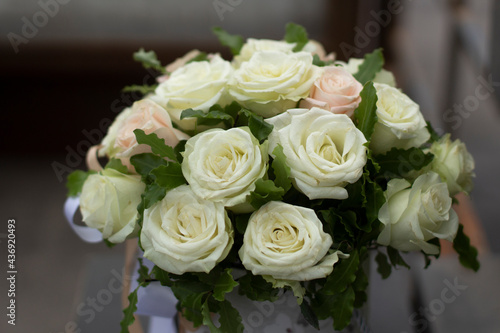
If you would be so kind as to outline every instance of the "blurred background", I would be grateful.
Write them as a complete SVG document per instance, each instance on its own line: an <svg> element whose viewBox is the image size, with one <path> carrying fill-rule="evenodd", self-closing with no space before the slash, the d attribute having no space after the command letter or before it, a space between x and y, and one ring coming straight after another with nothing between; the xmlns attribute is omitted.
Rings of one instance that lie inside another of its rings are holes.
<svg viewBox="0 0 500 333"><path fill-rule="evenodd" d="M0 332L118 332L121 313L118 293L103 305L92 307L89 303L123 267L124 246L120 245L110 250L104 244L85 244L67 226L62 211L66 195L65 178L72 170L83 168L86 149L99 141L118 112L133 102L134 96L120 92L126 84L154 84L154 77L131 59L133 52L141 48L155 50L164 65L194 48L230 57L211 32L211 26L221 26L230 33L255 38L282 39L287 21L306 26L310 38L320 42L339 59L359 57L377 47L384 47L386 68L394 72L399 87L420 105L423 113L441 133L446 131L465 142L476 162L475 188L463 207L466 218L472 221L473 242L481 249L482 270L474 275L461 269L453 255L444 258L425 272L417 259L414 269L395 272L388 281L381 281L372 266L371 309L370 320L373 332L500 332L499 243L500 225L497 211L500 195L500 112L498 105L500 94L500 1L488 0L463 1L431 0L352 1L330 0L253 0L169 0L0 0L0 109L3 115L0 122L1 214L0 245L2 277L7 274L6 249L7 219L16 219L17 270L16 291L17 312L16 326L8 325L5 314L1 313ZM458 284L466 286L451 303L441 301L443 287L458 280ZM8 285L4 277L0 281L0 308L6 310ZM81 316L81 309L93 309L94 315Z"/></svg>

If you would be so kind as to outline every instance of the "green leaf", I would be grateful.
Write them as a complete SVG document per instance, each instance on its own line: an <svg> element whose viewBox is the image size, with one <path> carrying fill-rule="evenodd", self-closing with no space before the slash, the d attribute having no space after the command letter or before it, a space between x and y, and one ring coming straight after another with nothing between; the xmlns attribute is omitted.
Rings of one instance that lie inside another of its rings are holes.
<svg viewBox="0 0 500 333"><path fill-rule="evenodd" d="M214 299L218 300L219 301L224 301L226 293L230 293L238 284L239 283L235 282L231 274L231 269L225 269L220 275L217 279L214 285L214 290L213 295Z"/></svg>
<svg viewBox="0 0 500 333"><path fill-rule="evenodd" d="M384 64L384 59L383 54L381 48L375 50L371 53L365 55L363 63L359 67L357 72L354 76L360 83L364 85L369 81L373 80L378 72L382 69Z"/></svg>
<svg viewBox="0 0 500 333"><path fill-rule="evenodd" d="M196 327L200 326L203 322L202 304L208 293L201 293L199 294L193 294L186 297L182 303L182 313L185 318L193 323L193 326Z"/></svg>
<svg viewBox="0 0 500 333"><path fill-rule="evenodd" d="M114 169L122 173L127 174L129 172L127 167L123 165L123 164L120 159L111 158L107 164L106 163L105 169L110 169L108 168Z"/></svg>
<svg viewBox="0 0 500 333"><path fill-rule="evenodd" d="M410 267L404 260L401 256L399 251L392 247L388 246L387 248L387 252L391 263L394 267L398 266L402 266L407 268L410 269Z"/></svg>
<svg viewBox="0 0 500 333"><path fill-rule="evenodd" d="M341 293L335 296L333 303L332 316L334 321L333 325L335 330L339 331L348 326L351 320L354 307L355 293L352 287L349 287Z"/></svg>
<svg viewBox="0 0 500 333"><path fill-rule="evenodd" d="M142 47L141 49L133 54L133 59L138 62L142 63L143 67L147 69L152 68L162 73L166 72L165 68L163 67L157 57L156 53L153 51L146 52Z"/></svg>
<svg viewBox="0 0 500 333"><path fill-rule="evenodd" d="M363 89L360 94L362 100L358 107L355 111L354 114L358 129L362 132L367 140L370 141L374 128L375 124L377 123L378 119L376 112L377 108L376 104L378 99L375 88L374 87L373 82L369 81L364 85Z"/></svg>
<svg viewBox="0 0 500 333"><path fill-rule="evenodd" d="M139 265L137 282L140 284L144 285L142 286L146 286L150 283L146 281L148 280L151 278L149 270L143 263L143 258L138 258Z"/></svg>
<svg viewBox="0 0 500 333"><path fill-rule="evenodd" d="M378 184L374 182L365 174L366 181L365 183L366 205L366 215L370 224L374 222L374 221L378 219L378 214L380 207L384 204L386 200L382 188Z"/></svg>
<svg viewBox="0 0 500 333"><path fill-rule="evenodd" d="M173 285L173 281L170 279L169 274L169 273L163 270L159 267L155 265L152 270L152 273L155 277L161 284L163 286L169 286L169 287Z"/></svg>
<svg viewBox="0 0 500 333"><path fill-rule="evenodd" d="M285 192L282 187L277 187L272 180L268 180L258 179L255 183L256 186L255 190L250 193L250 203L255 209L259 209L262 206L271 201L279 201L282 199Z"/></svg>
<svg viewBox="0 0 500 333"><path fill-rule="evenodd" d="M200 52L200 53L185 63L188 64L192 62L208 61L209 60L207 56L209 55L205 52Z"/></svg>
<svg viewBox="0 0 500 333"><path fill-rule="evenodd" d="M86 172L81 170L76 170L74 171L68 175L66 185L68 191L67 195L70 197L76 196L81 193L84 183L88 177L89 175L94 174L97 172L91 170Z"/></svg>
<svg viewBox="0 0 500 333"><path fill-rule="evenodd" d="M356 274L359 268L359 254L356 250L349 254L351 255L346 259L341 259L340 262L335 265L332 273L328 276L326 281L321 292L325 294L329 294L332 295L340 293L347 289L348 286L354 282L356 278Z"/></svg>
<svg viewBox="0 0 500 333"><path fill-rule="evenodd" d="M169 190L182 185L186 184L186 181L183 175L181 165L178 163L169 163L166 165L162 165L152 170L150 174L155 177L155 183L156 183L167 190Z"/></svg>
<svg viewBox="0 0 500 333"><path fill-rule="evenodd" d="M172 160L177 162L177 155L175 152L173 147L166 145L164 139L160 139L155 133L145 134L144 130L138 129L134 129L134 133L139 144L145 144L150 146L153 153L165 158Z"/></svg>
<svg viewBox="0 0 500 333"><path fill-rule="evenodd" d="M239 279L239 294L247 296L250 300L257 301L268 301L275 302L279 297L279 289L273 288L272 283L267 282L262 276L258 275L254 275L249 272L247 274Z"/></svg>
<svg viewBox="0 0 500 333"><path fill-rule="evenodd" d="M112 248L116 246L118 244L110 242L108 239L103 239L103 241L108 248Z"/></svg>
<svg viewBox="0 0 500 333"><path fill-rule="evenodd" d="M323 320L328 318L332 316L332 311L335 297L331 295L327 295L319 293L315 293L311 303L311 306L314 312L318 319Z"/></svg>
<svg viewBox="0 0 500 333"><path fill-rule="evenodd" d="M319 67L329 66L333 64L333 61L326 61L326 62L320 59L320 57L316 54L314 54L313 57L313 65L315 65Z"/></svg>
<svg viewBox="0 0 500 333"><path fill-rule="evenodd" d="M383 279L385 279L389 277L391 273L392 268L387 259L387 256L381 252L378 252L377 257L376 255L375 259L378 265L377 270Z"/></svg>
<svg viewBox="0 0 500 333"><path fill-rule="evenodd" d="M432 143L440 140L440 136L439 135L434 129L429 121L426 121L427 125L426 127L430 135L430 137L429 142Z"/></svg>
<svg viewBox="0 0 500 333"><path fill-rule="evenodd" d="M211 313L210 308L209 310L208 300L202 305L203 323L203 324L209 327L211 333L220 333L221 331L220 329L213 324Z"/></svg>
<svg viewBox="0 0 500 333"><path fill-rule="evenodd" d="M262 116L257 115L251 111L246 109L240 109L239 115L245 116L248 120L248 126L255 138L256 138L261 142L267 139L269 135L273 129L273 125L266 122Z"/></svg>
<svg viewBox="0 0 500 333"><path fill-rule="evenodd" d="M154 85L133 85L125 86L122 90L122 92L130 93L135 92L137 92L143 95L148 95L146 94L154 93L156 89L159 86L156 84Z"/></svg>
<svg viewBox="0 0 500 333"><path fill-rule="evenodd" d="M406 150L404 149L392 148L390 151L383 155L377 155L375 158L376 162L380 165L381 171L389 176L393 176L394 175L403 177L411 171L415 170L419 170L428 165L433 160L434 156L432 153L424 153L422 149L413 147Z"/></svg>
<svg viewBox="0 0 500 333"><path fill-rule="evenodd" d="M271 165L273 171L276 178L275 181L276 185L284 189L285 193L291 188L292 184L290 177L291 169L286 163L286 157L283 151L283 147L278 144L275 148L272 153L274 157L273 161Z"/></svg>
<svg viewBox="0 0 500 333"><path fill-rule="evenodd" d="M180 119L191 118L196 118L196 125L199 126L203 125L210 126L214 126L223 123L228 127L231 127L235 120L228 114L222 111L218 110L213 110L206 112L200 110L186 109L181 114Z"/></svg>
<svg viewBox="0 0 500 333"><path fill-rule="evenodd" d="M178 163L182 163L183 159L182 151L183 152L185 151L185 147L187 140L180 140L178 144L175 146L174 150L176 154Z"/></svg>
<svg viewBox="0 0 500 333"><path fill-rule="evenodd" d="M300 306L301 312L305 320L312 326L316 329L319 330L319 323L318 318L308 302L304 299Z"/></svg>
<svg viewBox="0 0 500 333"><path fill-rule="evenodd" d="M228 333L243 332L244 326L243 328L242 319L238 311L233 307L229 301L225 300L219 303L220 308L218 312L220 316L219 319L220 326L219 328L220 332L224 333Z"/></svg>
<svg viewBox="0 0 500 333"><path fill-rule="evenodd" d="M120 324L121 328L121 333L127 333L129 332L128 327L134 323L135 319L134 314L137 309L137 302L138 298L137 294L140 287L140 285L128 296L129 304L123 311L124 315L124 316Z"/></svg>
<svg viewBox="0 0 500 333"><path fill-rule="evenodd" d="M235 224L237 232L241 234L242 235L244 235L246 229L248 224L249 219L251 215L251 213L247 214L238 214L235 218Z"/></svg>
<svg viewBox="0 0 500 333"><path fill-rule="evenodd" d="M162 165L166 165L169 163L165 159L157 155L150 153L143 153L141 154L133 155L130 159L131 164L135 167L136 172L143 177L143 181L147 178L152 170Z"/></svg>
<svg viewBox="0 0 500 333"><path fill-rule="evenodd" d="M175 281L171 287L172 290L177 299L182 303L185 298L193 294L197 294L204 293L208 292L212 290L212 286L205 283L203 283L198 280L194 280L183 278L182 279Z"/></svg>
<svg viewBox="0 0 500 333"><path fill-rule="evenodd" d="M156 183L152 183L154 184L147 185L145 191L142 195L142 199L144 202L144 209L148 209L149 208L156 203L164 198L166 194L166 189L158 184Z"/></svg>
<svg viewBox="0 0 500 333"><path fill-rule="evenodd" d="M240 52L240 51L244 44L244 40L242 36L236 35L232 35L223 30L222 28L218 27L214 27L213 29L212 27L212 32L217 36L221 44L230 48L232 54L237 56Z"/></svg>
<svg viewBox="0 0 500 333"><path fill-rule="evenodd" d="M468 236L464 233L462 224L460 224L458 229L457 234L453 242L453 247L458 254L460 263L466 268L471 269L476 272L480 269L480 264L477 258L478 252L476 248L470 244L470 240Z"/></svg>
<svg viewBox="0 0 500 333"><path fill-rule="evenodd" d="M286 26L285 41L289 43L295 43L296 45L293 50L295 52L301 51L303 48L308 42L308 37L307 32L305 28L297 24L292 23L288 23Z"/></svg>

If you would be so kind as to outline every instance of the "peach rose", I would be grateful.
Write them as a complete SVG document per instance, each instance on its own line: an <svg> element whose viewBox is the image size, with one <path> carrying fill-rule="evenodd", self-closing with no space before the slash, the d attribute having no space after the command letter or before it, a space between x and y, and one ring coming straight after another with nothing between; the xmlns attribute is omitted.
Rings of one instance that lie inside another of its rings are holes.
<svg viewBox="0 0 500 333"><path fill-rule="evenodd" d="M336 114L345 114L351 117L361 101L360 93L363 87L348 71L341 67L333 66L324 67L324 73L314 83L311 89L309 96L300 102L300 107L310 109L313 107L318 107L329 111Z"/></svg>
<svg viewBox="0 0 500 333"><path fill-rule="evenodd" d="M134 103L132 107L124 110L116 119L109 129L107 134L102 143L102 147L100 150L100 156L106 155L111 158L118 158L132 171L133 169L129 162L129 157L140 153L151 152L151 148L146 145L139 145L134 134L134 129L141 129L147 134L155 133L158 137L163 139L167 145L174 146L181 140L186 140L190 137L182 132L172 127L172 123L169 115L167 111L153 101L145 99Z"/></svg>

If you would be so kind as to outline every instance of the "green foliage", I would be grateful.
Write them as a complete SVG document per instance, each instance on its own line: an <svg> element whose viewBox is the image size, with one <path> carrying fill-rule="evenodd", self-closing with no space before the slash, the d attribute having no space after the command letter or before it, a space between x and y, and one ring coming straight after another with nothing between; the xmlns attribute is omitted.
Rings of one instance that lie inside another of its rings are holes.
<svg viewBox="0 0 500 333"><path fill-rule="evenodd" d="M356 274L359 268L360 261L359 260L359 254L356 250L349 254L351 255L346 259L341 259L340 262L335 265L333 271L327 278L322 290L321 291L322 293L331 295L338 294L346 290L356 279Z"/></svg>
<svg viewBox="0 0 500 333"><path fill-rule="evenodd" d="M294 43L296 44L293 50L295 52L301 51L308 42L308 37L307 32L305 28L297 24L292 23L288 23L286 26L285 41L289 43Z"/></svg>
<svg viewBox="0 0 500 333"><path fill-rule="evenodd" d="M215 300L220 301L225 301L225 293L230 293L238 284L233 278L231 274L231 269L225 269L222 274L219 275L214 284L214 289L213 296Z"/></svg>
<svg viewBox="0 0 500 333"><path fill-rule="evenodd" d="M121 333L127 333L129 332L128 327L134 323L135 319L134 314L137 309L137 307L138 295L137 297L138 290L141 286L140 285L128 296L129 304L123 311L124 315L124 316L120 324L121 328Z"/></svg>
<svg viewBox="0 0 500 333"><path fill-rule="evenodd" d="M281 201L285 192L282 187L277 187L272 180L268 180L258 179L255 183L256 187L255 190L250 193L250 203L255 209L259 209L262 206L271 201Z"/></svg>
<svg viewBox="0 0 500 333"><path fill-rule="evenodd" d="M146 94L154 93L156 89L159 86L156 84L154 85L133 85L125 86L122 90L122 92L131 93L137 92L143 95L148 95Z"/></svg>
<svg viewBox="0 0 500 333"><path fill-rule="evenodd" d="M161 187L167 190L167 191L184 184L186 184L186 181L183 175L181 165L178 163L169 163L166 165L161 165L150 172L150 176L151 175L155 177L155 183Z"/></svg>
<svg viewBox="0 0 500 333"><path fill-rule="evenodd" d="M196 118L196 125L199 126L203 125L210 126L215 126L221 123L225 123L226 127L231 127L234 122L234 120L230 115L218 110L217 109L213 110L213 106L209 112L206 112L199 110L188 109L183 111L180 118L181 120L187 118Z"/></svg>
<svg viewBox="0 0 500 333"><path fill-rule="evenodd" d="M325 61L321 60L319 56L316 54L314 54L313 57L313 65L320 67L328 66L332 65L333 61Z"/></svg>
<svg viewBox="0 0 500 333"><path fill-rule="evenodd" d="M192 62L208 61L209 60L207 56L208 56L206 52L200 52L200 53L188 61L187 62L186 64L188 64Z"/></svg>
<svg viewBox="0 0 500 333"><path fill-rule="evenodd" d="M362 100L357 109L355 110L354 115L355 121L359 130L364 134L366 139L370 141L372 133L373 133L374 127L378 120L376 113L377 107L376 105L378 98L376 94L376 90L373 85L374 82L368 81L364 86L360 94Z"/></svg>
<svg viewBox="0 0 500 333"><path fill-rule="evenodd" d="M290 177L291 169L286 163L286 157L283 151L283 147L278 144L275 148L272 153L274 157L273 161L271 165L275 176L275 181L276 185L284 189L285 193L291 188L292 184Z"/></svg>
<svg viewBox="0 0 500 333"><path fill-rule="evenodd" d="M124 174L128 174L128 168L125 166L123 164L120 159L111 158L108 162L105 167L105 169L114 169Z"/></svg>
<svg viewBox="0 0 500 333"><path fill-rule="evenodd" d="M378 266L377 271L381 276L384 280L390 276L392 269L390 264L389 263L385 254L381 252L378 252L375 258L376 261Z"/></svg>
<svg viewBox="0 0 500 333"><path fill-rule="evenodd" d="M463 232L463 226L464 225L460 224L458 229L457 234L453 242L453 247L455 251L459 254L459 260L462 265L466 268L471 269L476 272L480 269L480 264L477 258L478 252L476 248L470 244L470 240L468 236Z"/></svg>
<svg viewBox="0 0 500 333"><path fill-rule="evenodd" d="M430 137L429 142L432 143L438 141L439 141L440 137L439 135L434 129L429 121L426 121L427 125L426 127L430 135Z"/></svg>
<svg viewBox="0 0 500 333"><path fill-rule="evenodd" d="M218 27L213 27L212 31L218 38L221 44L230 48L231 52L234 56L239 54L242 47L243 47L244 41L243 37L238 35L232 35L223 30L222 28Z"/></svg>
<svg viewBox="0 0 500 333"><path fill-rule="evenodd" d="M246 109L240 109L239 116L243 116L247 118L248 122L248 126L253 135L261 142L267 139L269 135L273 129L273 125L269 124L265 122L263 117L256 114Z"/></svg>
<svg viewBox="0 0 500 333"><path fill-rule="evenodd" d="M238 280L239 284L239 294L244 295L250 299L254 301L268 301L275 302L279 297L279 289L273 287L272 283L266 281L262 276L258 275L254 275L250 272L247 272L247 274Z"/></svg>
<svg viewBox="0 0 500 333"><path fill-rule="evenodd" d="M67 195L70 197L76 196L81 193L83 186L84 182L85 182L89 175L97 173L94 171L90 170L86 172L81 170L76 170L74 171L68 175L66 185L68 191Z"/></svg>
<svg viewBox="0 0 500 333"><path fill-rule="evenodd" d="M166 145L164 139L160 139L155 133L145 134L144 130L138 129L134 129L134 133L139 144L145 144L150 146L153 153L160 156L160 157L167 158L173 161L177 162L177 155L174 150L171 146Z"/></svg>
<svg viewBox="0 0 500 333"><path fill-rule="evenodd" d="M142 176L143 181L147 181L148 177L152 170L162 165L166 165L169 163L165 159L157 155L150 153L143 153L141 154L133 155L130 159L131 164L134 166L137 173Z"/></svg>
<svg viewBox="0 0 500 333"><path fill-rule="evenodd" d="M381 173L391 178L395 176L404 177L410 172L415 170L419 170L428 165L433 160L434 156L432 153L425 153L422 149L413 147L412 148L406 149L393 148L385 154L381 155L376 155L374 158L380 167Z"/></svg>
<svg viewBox="0 0 500 333"><path fill-rule="evenodd" d="M151 68L160 72L161 73L165 73L166 71L164 67L163 67L158 59L156 54L154 51L150 51L146 52L142 47L141 49L133 54L133 59L138 62L142 63L143 67L147 69Z"/></svg>
<svg viewBox="0 0 500 333"><path fill-rule="evenodd" d="M319 323L318 318L311 307L308 301L304 299L302 303L300 305L301 312L305 320L312 326L318 330L319 330Z"/></svg>
<svg viewBox="0 0 500 333"><path fill-rule="evenodd" d="M357 72L354 76L360 83L364 85L369 81L373 80L378 72L383 68L384 63L384 59L381 48L375 50L371 53L365 55L363 63L359 67Z"/></svg>
<svg viewBox="0 0 500 333"><path fill-rule="evenodd" d="M401 266L405 267L409 269L410 269L410 267L404 260L401 256L399 251L390 246L388 246L387 249L387 253L389 257L391 263L393 267Z"/></svg>
<svg viewBox="0 0 500 333"><path fill-rule="evenodd" d="M334 322L333 326L335 330L341 330L345 328L350 323L352 315L354 309L355 295L354 289L350 286L339 294L335 295L333 300L332 315Z"/></svg>

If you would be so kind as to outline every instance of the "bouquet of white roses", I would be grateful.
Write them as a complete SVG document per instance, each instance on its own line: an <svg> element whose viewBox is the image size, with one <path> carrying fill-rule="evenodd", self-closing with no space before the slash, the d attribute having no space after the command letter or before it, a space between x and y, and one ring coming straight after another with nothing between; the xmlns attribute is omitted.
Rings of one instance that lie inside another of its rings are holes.
<svg viewBox="0 0 500 333"><path fill-rule="evenodd" d="M418 105L397 88L392 74L382 68L384 63L381 49L344 64L327 54L318 42L308 40L306 31L298 25L288 24L284 41L248 39L230 35L219 28L213 29L224 46L229 46L234 57L230 62L219 55L193 51L166 67L161 66L154 52L138 51L134 58L159 72L156 86L129 86L145 95L118 115L101 144L88 152L89 172L76 171L67 178L71 196L79 196L83 221L90 227L98 229L109 245L136 238L146 258L155 263L152 271L141 265L139 272L139 289L156 280L172 289L178 301L177 309L196 326L206 324L212 332L230 332L241 325L241 316L224 295L237 287L238 293L252 300L275 300L283 288L293 292L307 322L318 328L318 320L332 317L335 330L348 326L355 307L361 307L366 300L367 276L362 267L370 251L377 251L378 270L385 278L391 273L391 266L407 266L399 251L420 251L428 262L440 254L440 239L452 241L463 265L478 270L477 253L465 235L452 206L456 193L471 191L474 162L463 143L438 136L424 119ZM132 322L138 292L134 289L121 326L124 333ZM97 162L98 156L109 159L104 169ZM213 312L219 315L217 325L211 320Z"/></svg>

